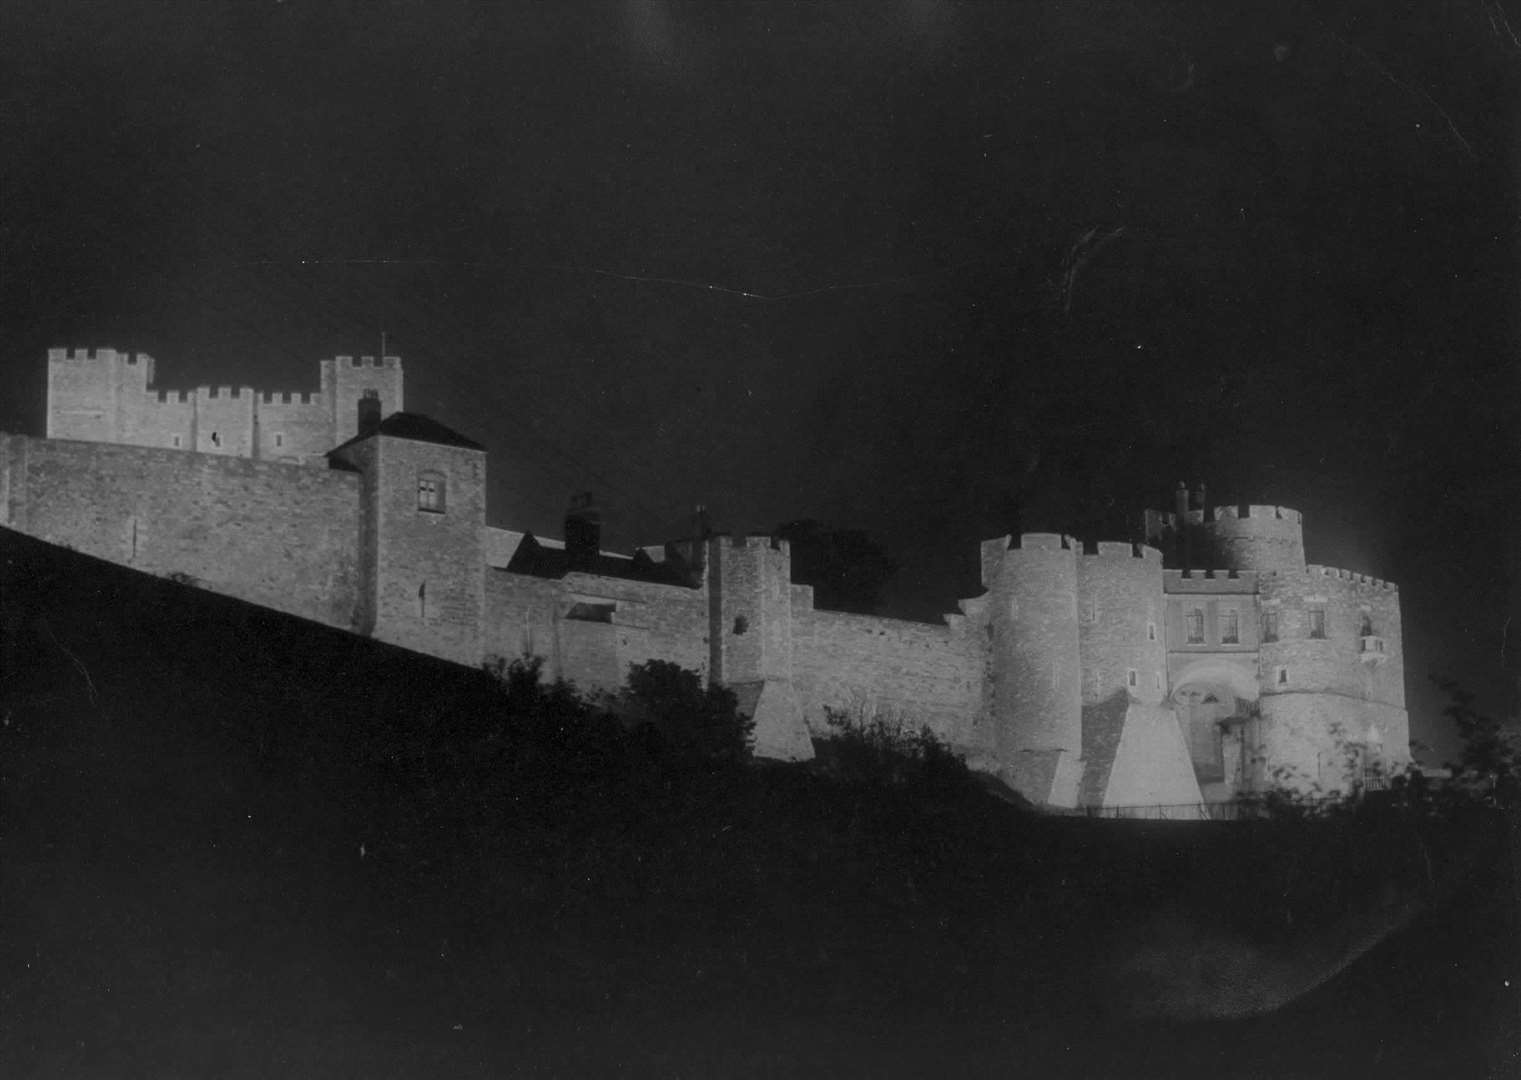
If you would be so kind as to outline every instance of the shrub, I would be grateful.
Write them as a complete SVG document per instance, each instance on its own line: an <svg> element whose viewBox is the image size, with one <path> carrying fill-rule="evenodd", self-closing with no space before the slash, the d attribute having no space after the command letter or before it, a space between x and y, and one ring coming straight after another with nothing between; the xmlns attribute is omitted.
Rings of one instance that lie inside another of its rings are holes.
<svg viewBox="0 0 1521 1080"><path fill-rule="evenodd" d="M847 783L893 787L904 787L947 793L970 790L976 784L963 760L926 726L913 731L901 720L880 714L868 720L857 720L841 710L829 708L825 716L831 734L818 742L818 770Z"/></svg>

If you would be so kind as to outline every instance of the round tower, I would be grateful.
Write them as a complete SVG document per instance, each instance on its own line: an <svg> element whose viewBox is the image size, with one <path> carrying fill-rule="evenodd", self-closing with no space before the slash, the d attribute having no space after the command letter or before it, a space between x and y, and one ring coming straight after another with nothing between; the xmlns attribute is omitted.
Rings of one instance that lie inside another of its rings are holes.
<svg viewBox="0 0 1521 1080"><path fill-rule="evenodd" d="M1248 571L1304 571L1305 563L1301 514L1296 510L1275 506L1244 505L1216 507L1212 519L1205 526L1214 550L1216 565L1200 569L1221 568Z"/></svg>
<svg viewBox="0 0 1521 1080"><path fill-rule="evenodd" d="M992 710L999 756L1008 762L1017 752L1033 750L1065 750L1077 756L1081 750L1081 691L1077 597L1077 554L1073 539L1057 534L1025 534L999 560L991 585L990 626L992 637Z"/></svg>
<svg viewBox="0 0 1521 1080"><path fill-rule="evenodd" d="M1083 705L1093 705L1117 699L1160 705L1166 693L1166 655L1162 629L1163 595L1162 552L1148 546L1123 542L1099 542L1094 550L1078 557L1078 612Z"/></svg>

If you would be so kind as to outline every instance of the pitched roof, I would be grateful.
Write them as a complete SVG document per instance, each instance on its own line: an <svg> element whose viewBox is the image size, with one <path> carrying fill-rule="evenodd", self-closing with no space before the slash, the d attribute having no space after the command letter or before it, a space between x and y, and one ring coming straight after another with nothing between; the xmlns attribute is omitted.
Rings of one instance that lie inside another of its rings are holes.
<svg viewBox="0 0 1521 1080"><path fill-rule="evenodd" d="M695 587L695 569L678 560L657 563L641 551L631 558L600 551L584 565L572 565L572 556L563 546L551 541L541 542L530 532L525 534L505 567L506 571L553 579L562 578L569 572L580 572L608 578Z"/></svg>
<svg viewBox="0 0 1521 1080"><path fill-rule="evenodd" d="M480 444L436 421L421 414L406 412L395 412L383 419L374 434L440 445L457 447L484 452L485 448ZM339 446L335 450L347 447L370 436L360 433Z"/></svg>

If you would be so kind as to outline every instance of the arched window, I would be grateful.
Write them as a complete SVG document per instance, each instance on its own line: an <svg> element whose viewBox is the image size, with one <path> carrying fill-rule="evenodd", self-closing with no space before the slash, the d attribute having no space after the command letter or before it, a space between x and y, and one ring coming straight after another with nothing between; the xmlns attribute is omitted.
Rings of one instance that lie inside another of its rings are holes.
<svg viewBox="0 0 1521 1080"><path fill-rule="evenodd" d="M444 513L446 509L446 478L442 473L435 471L425 471L418 474L418 510L433 513Z"/></svg>

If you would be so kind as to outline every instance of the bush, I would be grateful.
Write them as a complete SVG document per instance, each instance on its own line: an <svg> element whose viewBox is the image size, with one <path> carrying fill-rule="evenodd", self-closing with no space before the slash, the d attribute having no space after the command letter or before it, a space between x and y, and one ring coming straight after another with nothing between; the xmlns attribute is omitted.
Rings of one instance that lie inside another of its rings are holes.
<svg viewBox="0 0 1521 1080"><path fill-rule="evenodd" d="M673 763L685 766L702 765L721 769L746 764L752 757L754 723L749 717L738 714L735 694L721 686L703 686L700 675L668 661L652 660L640 665L631 665L626 688L607 703L633 730L646 729Z"/></svg>
<svg viewBox="0 0 1521 1080"><path fill-rule="evenodd" d="M831 734L818 742L818 770L847 783L885 787L900 787L948 794L968 791L977 786L965 762L927 727L910 731L902 721L881 715L858 721L839 709L826 709L826 720Z"/></svg>

